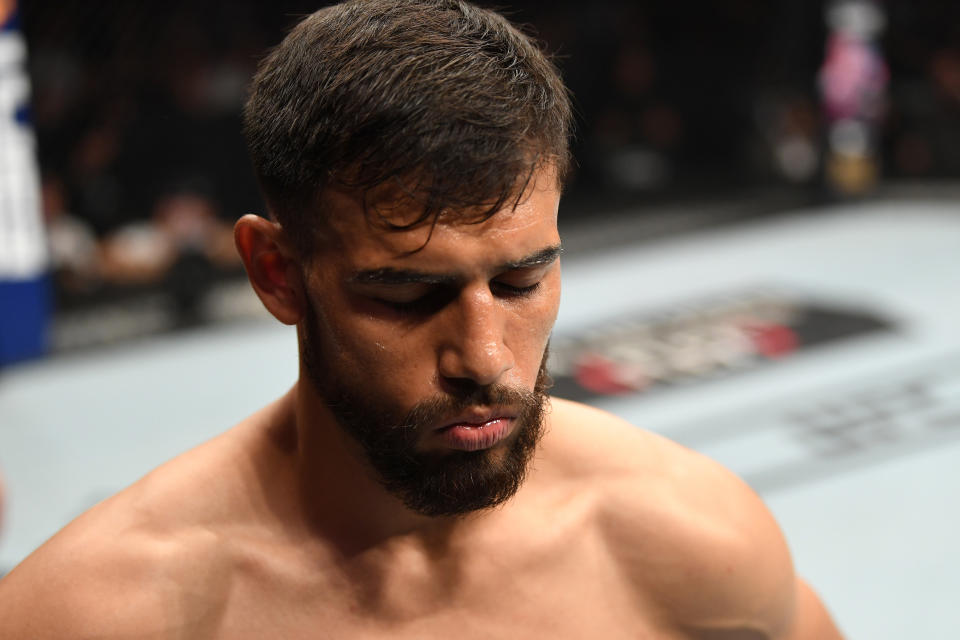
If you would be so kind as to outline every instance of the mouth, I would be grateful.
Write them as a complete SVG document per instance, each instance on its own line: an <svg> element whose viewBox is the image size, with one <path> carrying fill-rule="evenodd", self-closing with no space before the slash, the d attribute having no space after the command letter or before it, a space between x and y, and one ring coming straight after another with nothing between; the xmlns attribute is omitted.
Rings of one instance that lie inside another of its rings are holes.
<svg viewBox="0 0 960 640"><path fill-rule="evenodd" d="M516 421L516 412L502 410L469 413L457 417L447 422L435 431L441 443L447 448L464 451L474 451L490 448L507 438L513 432Z"/></svg>
<svg viewBox="0 0 960 640"><path fill-rule="evenodd" d="M489 409L465 413L449 419L435 430L440 432L457 427L472 429L481 429L495 422L502 420L512 420L516 418L516 412L504 409Z"/></svg>

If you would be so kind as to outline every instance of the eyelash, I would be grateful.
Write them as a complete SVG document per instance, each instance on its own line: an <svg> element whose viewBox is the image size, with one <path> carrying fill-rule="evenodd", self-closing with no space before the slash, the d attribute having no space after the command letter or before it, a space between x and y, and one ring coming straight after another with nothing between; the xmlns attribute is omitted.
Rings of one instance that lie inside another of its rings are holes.
<svg viewBox="0 0 960 640"><path fill-rule="evenodd" d="M536 292L540 287L541 283L539 281L533 284L523 287L518 287L506 284L505 283L493 282L492 285L505 292L512 297L526 297Z"/></svg>

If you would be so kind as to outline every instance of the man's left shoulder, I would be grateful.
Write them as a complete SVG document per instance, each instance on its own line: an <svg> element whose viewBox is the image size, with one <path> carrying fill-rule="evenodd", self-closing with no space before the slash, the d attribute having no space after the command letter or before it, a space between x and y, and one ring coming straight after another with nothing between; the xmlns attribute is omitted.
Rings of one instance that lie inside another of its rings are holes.
<svg viewBox="0 0 960 640"><path fill-rule="evenodd" d="M565 401L554 401L554 422L560 430L575 430L587 456L595 467L592 479L599 492L597 519L612 558L640 599L673 620L676 624L694 634L716 632L755 633L757 638L785 636L793 623L798 585L789 551L778 525L757 494L733 473L708 458L656 434L637 428L604 411Z"/></svg>

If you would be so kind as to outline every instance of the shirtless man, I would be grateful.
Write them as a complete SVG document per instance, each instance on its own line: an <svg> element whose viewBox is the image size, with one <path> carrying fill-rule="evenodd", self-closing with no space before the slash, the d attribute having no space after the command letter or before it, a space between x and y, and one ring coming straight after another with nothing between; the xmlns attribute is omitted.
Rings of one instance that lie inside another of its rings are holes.
<svg viewBox="0 0 960 640"><path fill-rule="evenodd" d="M534 45L498 15L452 0L367 0L324 9L305 19L261 65L245 112L246 132L271 219L247 215L236 224L236 242L255 292L278 321L298 327L300 378L287 394L220 436L159 468L78 518L0 581L0 637L7 639L133 638L314 639L380 638L829 639L840 636L817 598L795 574L783 537L759 498L732 474L701 456L595 409L547 396L544 360L560 297L558 202L568 160L569 102L555 70Z"/></svg>

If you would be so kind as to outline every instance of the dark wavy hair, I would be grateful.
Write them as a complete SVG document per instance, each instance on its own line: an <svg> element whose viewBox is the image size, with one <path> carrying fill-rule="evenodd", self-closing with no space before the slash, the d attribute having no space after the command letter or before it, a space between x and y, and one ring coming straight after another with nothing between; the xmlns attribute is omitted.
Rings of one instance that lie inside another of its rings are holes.
<svg viewBox="0 0 960 640"><path fill-rule="evenodd" d="M326 214L322 193L330 187L357 191L367 209L367 195L383 185L422 206L414 220L388 226L403 229L458 212L482 221L523 195L532 175L541 167L554 165L561 187L570 166L571 109L569 95L553 64L535 42L497 13L457 0L353 0L317 11L300 22L261 63L244 110L244 131L257 177L270 210L301 251L309 257Z"/></svg>

